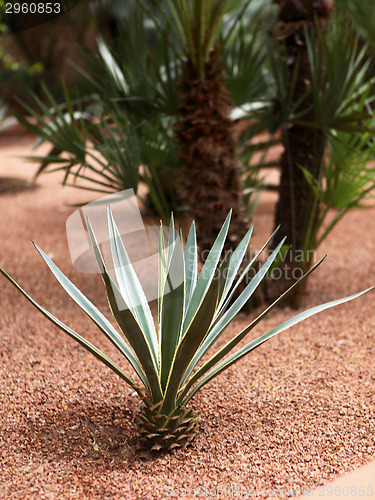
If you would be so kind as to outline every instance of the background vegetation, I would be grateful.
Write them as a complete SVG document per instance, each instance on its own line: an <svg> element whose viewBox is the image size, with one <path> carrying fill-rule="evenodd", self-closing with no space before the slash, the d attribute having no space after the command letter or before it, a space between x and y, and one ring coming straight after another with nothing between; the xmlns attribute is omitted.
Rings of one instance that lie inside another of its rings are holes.
<svg viewBox="0 0 375 500"><path fill-rule="evenodd" d="M279 200L275 210L275 227L280 224L287 240L276 263L283 272L283 280L269 280L264 292L267 300L273 300L293 277L294 269L309 270L313 253L348 210L364 206L374 187L373 92L373 53L374 31L369 21L374 8L371 0L359 3L350 0L324 1L297 0L272 2L217 0L196 1L192 0L134 0L125 3L113 1L99 4L100 17L91 2L82 3L80 11L73 9L74 20L61 18L57 21L73 32L81 50L76 51L71 67L80 78L79 85L72 83L72 70L67 71L68 52L59 51L60 31L48 34L48 53L42 51L44 31L52 26L41 27L33 50L26 41L30 35L26 31L16 42L24 48L25 66L18 62L11 69L17 77L29 79L29 95L20 94L24 112L17 117L25 127L39 136L36 146L47 140L52 146L46 157L33 157L40 165L38 173L59 169L64 171L64 183L103 193L133 188L146 210L168 222L171 209L180 218L194 218L197 223L201 255L211 247L229 209L233 209L233 220L226 249L240 241L249 226L259 196L266 188L262 178L265 167L280 168ZM279 141L283 144L284 152L278 165L266 163L267 149ZM276 237L271 246L275 249L279 241ZM3 60L10 57L3 51Z"/></svg>

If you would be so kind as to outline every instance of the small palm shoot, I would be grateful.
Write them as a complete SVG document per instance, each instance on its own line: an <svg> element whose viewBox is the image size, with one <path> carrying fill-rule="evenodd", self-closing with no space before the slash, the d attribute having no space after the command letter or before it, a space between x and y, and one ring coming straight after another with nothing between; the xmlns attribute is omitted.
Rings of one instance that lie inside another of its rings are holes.
<svg viewBox="0 0 375 500"><path fill-rule="evenodd" d="M2 269L3 275L38 309L53 323L75 340L116 373L140 396L142 403L136 422L141 449L155 452L183 447L192 441L198 431L197 415L187 406L194 395L211 380L250 352L282 331L315 314L358 297L370 290L365 290L357 294L312 308L299 314L236 350L237 346L280 300L294 288L295 284L249 324L209 357L203 358L219 339L229 324L255 291L270 269L284 242L280 242L261 268L238 296L234 293L254 262L249 263L240 274L239 271L251 238L252 228L248 231L235 250L221 258L230 223L231 213L226 219L199 274L195 223L192 223L184 250L181 234L175 238L174 220L172 216L169 231L168 246L166 247L161 226L159 242L158 325L156 329L144 291L133 268L110 209L107 214L111 250L116 280L110 276L89 221L88 228L95 255L105 286L110 307L120 330L121 335L96 307L87 299L38 246L36 248L56 278L69 295L84 311L131 365L138 379L129 375L105 354L38 304ZM259 252L264 250L273 235ZM320 261L305 276L319 265Z"/></svg>

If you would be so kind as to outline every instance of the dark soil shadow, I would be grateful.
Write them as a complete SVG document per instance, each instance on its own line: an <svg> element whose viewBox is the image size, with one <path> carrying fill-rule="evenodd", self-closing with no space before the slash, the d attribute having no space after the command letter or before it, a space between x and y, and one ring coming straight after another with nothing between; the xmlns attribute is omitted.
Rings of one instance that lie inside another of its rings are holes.
<svg viewBox="0 0 375 500"><path fill-rule="evenodd" d="M74 401L66 403L66 400L58 398L55 407L48 402L36 399L35 403L39 408L30 416L27 411L22 411L17 425L13 427L13 431L3 433L3 439L8 442L8 451L26 456L34 456L35 460L55 460L67 463L77 461L89 472L91 467L104 467L109 470L132 466L136 467L141 463L162 459L167 455L177 455L178 460L183 458L185 450L174 450L170 453L153 453L145 454L137 448L138 443L134 419L139 409L139 400L135 398L124 405L111 401L97 401L90 396L90 401ZM219 442L223 445L223 439L219 431L222 424L228 429L237 425L237 415L233 415L231 409L224 407L214 408L209 415L200 411L199 428L199 434L192 444L193 448L211 450Z"/></svg>
<svg viewBox="0 0 375 500"><path fill-rule="evenodd" d="M17 442L14 441L14 435L10 434L6 440L14 452L38 456L49 457L66 462L77 459L90 466L94 463L106 465L111 464L116 468L120 463L123 468L124 462L132 463L137 459L136 444L137 444L133 421L137 408L128 408L109 402L86 401L69 403L61 402L55 407L40 408L32 417L24 413L20 419L17 430Z"/></svg>

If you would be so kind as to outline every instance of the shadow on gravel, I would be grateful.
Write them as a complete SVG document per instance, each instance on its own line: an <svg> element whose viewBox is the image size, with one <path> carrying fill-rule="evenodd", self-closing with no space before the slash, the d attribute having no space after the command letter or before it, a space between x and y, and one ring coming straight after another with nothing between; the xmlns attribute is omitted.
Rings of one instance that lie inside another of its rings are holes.
<svg viewBox="0 0 375 500"><path fill-rule="evenodd" d="M87 400L82 402L74 402L67 405L60 403L54 407L47 403L39 402L39 407L32 416L25 411L20 417L19 426L5 438L8 443L10 451L27 455L37 455L69 462L73 459L89 463L101 463L107 467L110 462L116 468L120 461L123 467L125 461L133 462L137 460L135 435L132 423L137 408L128 408L112 403L101 403Z"/></svg>

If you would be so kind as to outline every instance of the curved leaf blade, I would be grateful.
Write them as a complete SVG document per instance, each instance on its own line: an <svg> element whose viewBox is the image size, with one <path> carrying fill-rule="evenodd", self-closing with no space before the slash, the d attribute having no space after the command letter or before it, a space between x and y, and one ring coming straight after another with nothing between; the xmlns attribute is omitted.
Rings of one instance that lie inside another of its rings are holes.
<svg viewBox="0 0 375 500"><path fill-rule="evenodd" d="M246 303L253 294L262 280L266 275L268 271L278 254L285 240L285 237L275 249L261 268L235 301L232 305L211 328L207 336L195 354L183 378L183 383L185 383L199 361L210 348L220 337L229 324L230 324L234 317Z"/></svg>
<svg viewBox="0 0 375 500"><path fill-rule="evenodd" d="M175 403L179 386L186 369L195 353L208 331L216 310L220 280L216 278L210 282L211 284L203 300L198 307L192 320L188 328L184 334L177 348L173 364L167 384L165 392L164 400L162 409L166 411L170 411Z"/></svg>
<svg viewBox="0 0 375 500"><path fill-rule="evenodd" d="M150 308L142 287L136 274L124 245L119 231L113 217L112 210L108 207L107 211L111 250L116 276L122 296L126 304L131 310L138 322L149 346L155 364L157 367L159 363L158 356L158 343L157 336Z"/></svg>
<svg viewBox="0 0 375 500"><path fill-rule="evenodd" d="M191 225L185 249L185 309L186 311L190 303L197 282L198 270L198 261L197 244L195 222L193 221Z"/></svg>
<svg viewBox="0 0 375 500"><path fill-rule="evenodd" d="M122 337L105 317L61 271L45 253L45 252L34 243L35 247L55 277L62 287L74 301L90 318L97 326L100 330L124 356L128 360L135 370L141 380L145 380L144 374L137 360Z"/></svg>
<svg viewBox="0 0 375 500"><path fill-rule="evenodd" d="M232 211L230 211L216 239L204 264L197 283L191 298L191 300L186 312L184 320L183 331L185 332L188 328L200 304L211 285L215 272L217 268L227 235L229 227Z"/></svg>
<svg viewBox="0 0 375 500"><path fill-rule="evenodd" d="M107 270L90 223L88 220L87 223L90 237L93 245L94 251L103 280L105 284L109 303L112 312L117 322L136 354L144 370L145 376L142 380L151 391L156 400L161 400L161 391L158 374L158 369L154 362L149 345L142 329L132 311L127 306L126 302L116 284L110 276Z"/></svg>
<svg viewBox="0 0 375 500"><path fill-rule="evenodd" d="M184 263L182 241L178 238L179 241L175 242L174 249L170 260L169 267L165 282L163 293L160 322L161 350L161 365L160 374L162 387L165 388L179 341L183 322L185 289L184 282Z"/></svg>

